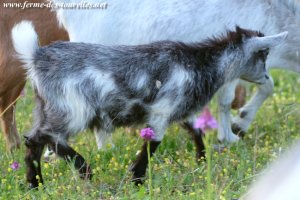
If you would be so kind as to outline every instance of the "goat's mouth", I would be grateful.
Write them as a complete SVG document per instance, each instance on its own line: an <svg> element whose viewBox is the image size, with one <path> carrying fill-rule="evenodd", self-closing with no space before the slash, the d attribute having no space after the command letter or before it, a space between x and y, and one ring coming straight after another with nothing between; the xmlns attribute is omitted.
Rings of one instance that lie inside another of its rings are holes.
<svg viewBox="0 0 300 200"><path fill-rule="evenodd" d="M260 85L266 84L264 83L267 81L263 80L265 81L259 80L253 80L245 78L241 78L241 79L251 83L254 83Z"/></svg>

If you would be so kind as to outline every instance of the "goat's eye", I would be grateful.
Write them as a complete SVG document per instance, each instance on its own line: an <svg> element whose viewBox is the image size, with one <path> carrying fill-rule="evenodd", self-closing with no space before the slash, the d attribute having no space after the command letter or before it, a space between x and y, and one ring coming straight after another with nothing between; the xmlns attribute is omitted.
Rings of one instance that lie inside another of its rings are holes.
<svg viewBox="0 0 300 200"><path fill-rule="evenodd" d="M258 56L264 59L266 59L266 57L267 57L269 53L269 49L265 49L261 50L257 52Z"/></svg>

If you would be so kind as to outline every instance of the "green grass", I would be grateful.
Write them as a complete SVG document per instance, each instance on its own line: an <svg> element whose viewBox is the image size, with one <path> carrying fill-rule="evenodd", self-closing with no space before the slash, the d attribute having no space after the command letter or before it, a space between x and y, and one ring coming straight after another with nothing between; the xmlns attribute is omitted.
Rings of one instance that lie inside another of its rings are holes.
<svg viewBox="0 0 300 200"><path fill-rule="evenodd" d="M153 199L204 199L209 200L238 198L247 191L248 187L261 174L262 170L281 154L299 137L298 132L300 125L300 86L300 77L295 74L282 71L272 71L276 85L274 96L266 101L256 117L244 140L227 148L221 153L211 151L208 162L201 161L199 165L195 162L195 152L193 143L183 129L176 125L169 127L166 136L152 160L153 172ZM6 152L3 134L0 135L0 199L127 199L149 199L148 182L140 187L136 187L130 182L131 175L127 168L135 158L137 151L141 149L142 141L138 135L139 130L132 134L127 133L124 129L118 129L113 136L114 148L107 147L107 150L97 151L94 135L88 131L71 139L70 144L80 153L84 156L93 169L94 175L92 181L84 181L79 179L77 171L72 166L59 159L49 163L42 162L42 171L45 183L36 190L28 190L25 178L25 167L24 158L25 146L11 154ZM33 94L27 85L27 95L18 102L16 115L18 124L18 129L21 135L30 130L32 122ZM21 165L20 170L14 171L9 167L13 161L18 161ZM216 143L216 132L211 132L208 142L209 144ZM216 103L214 99L210 106L216 117Z"/></svg>

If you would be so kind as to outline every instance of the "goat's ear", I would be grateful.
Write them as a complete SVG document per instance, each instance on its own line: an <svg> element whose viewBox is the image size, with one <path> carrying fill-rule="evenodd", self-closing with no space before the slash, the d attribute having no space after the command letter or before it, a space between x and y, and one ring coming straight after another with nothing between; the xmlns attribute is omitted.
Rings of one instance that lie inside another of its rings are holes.
<svg viewBox="0 0 300 200"><path fill-rule="evenodd" d="M243 29L241 28L239 27L241 26L236 25L235 29L237 30L235 30L238 36L238 42L241 43L245 41L246 39L246 35Z"/></svg>
<svg viewBox="0 0 300 200"><path fill-rule="evenodd" d="M242 28L241 30L240 26L236 25L236 27L235 28L237 33L241 33L242 32Z"/></svg>
<svg viewBox="0 0 300 200"><path fill-rule="evenodd" d="M279 45L286 40L288 33L287 31L274 35L261 37L259 37L251 38L246 44L248 50L252 52L256 52L263 49L268 49L276 46Z"/></svg>

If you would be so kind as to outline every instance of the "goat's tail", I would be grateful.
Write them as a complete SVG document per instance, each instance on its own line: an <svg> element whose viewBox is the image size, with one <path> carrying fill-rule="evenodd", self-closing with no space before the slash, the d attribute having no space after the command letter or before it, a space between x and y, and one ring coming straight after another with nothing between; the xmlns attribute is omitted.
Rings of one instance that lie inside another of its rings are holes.
<svg viewBox="0 0 300 200"><path fill-rule="evenodd" d="M28 70L29 70L33 67L33 63L34 57L36 51L39 47L38 40L38 36L33 26L32 22L28 21L23 21L13 27L12 32L12 39L14 48L18 55L17 54L18 58L26 65L24 67Z"/></svg>

